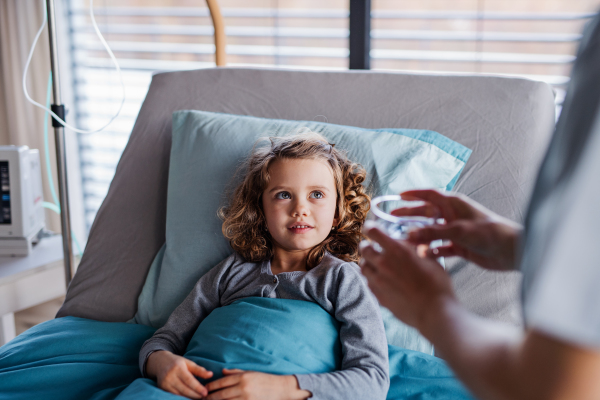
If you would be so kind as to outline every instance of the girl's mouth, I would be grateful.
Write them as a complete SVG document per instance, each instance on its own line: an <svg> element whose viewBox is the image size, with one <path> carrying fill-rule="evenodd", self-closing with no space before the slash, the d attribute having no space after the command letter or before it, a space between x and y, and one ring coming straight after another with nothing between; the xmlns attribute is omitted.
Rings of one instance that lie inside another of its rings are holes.
<svg viewBox="0 0 600 400"><path fill-rule="evenodd" d="M297 225L299 226L294 226L290 228L288 228L292 233L299 234L305 233L313 229L311 226L305 225Z"/></svg>

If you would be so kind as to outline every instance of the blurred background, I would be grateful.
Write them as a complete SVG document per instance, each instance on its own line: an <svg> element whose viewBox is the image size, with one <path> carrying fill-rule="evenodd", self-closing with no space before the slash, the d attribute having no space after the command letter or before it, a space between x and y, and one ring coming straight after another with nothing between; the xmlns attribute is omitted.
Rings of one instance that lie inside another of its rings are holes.
<svg viewBox="0 0 600 400"><path fill-rule="evenodd" d="M349 69L351 57L359 61L359 67L382 71L405 71L420 73L496 74L518 76L547 82L555 88L557 109L559 113L584 25L600 7L599 0L256 0L218 0L226 25L228 66L293 68L298 69ZM94 13L99 27L120 63L126 87L126 102L120 117L104 131L90 135L67 133L69 186L71 197L73 228L83 246L98 209L104 198L154 73L158 72L214 67L213 28L205 0L95 0ZM114 67L91 25L88 0L55 0L57 4L62 84L69 122L85 130L104 125L116 111L121 100L121 87ZM0 84L4 98L0 97L0 144L26 144L37 149L44 113L25 103L17 82L35 34L42 21L43 2L36 0L3 0L0 4ZM28 79L33 97L39 101L45 97L49 68L46 30L35 53ZM18 334L41 318L51 318L63 299L16 314ZM11 125L6 116L9 102L17 108L22 100L20 124L28 123L27 127ZM366 39L366 47L351 47L350 25L354 34ZM60 231L57 215L47 214L50 228ZM363 12L351 24L350 8ZM45 197L49 199L48 182L44 172ZM54 145L51 137L50 150L53 158Z"/></svg>
<svg viewBox="0 0 600 400"><path fill-rule="evenodd" d="M558 110L562 101L583 26L599 6L599 1L583 0L371 0L371 69L422 72L509 74L548 82L556 89ZM95 5L96 20L124 70L127 89L127 103L121 117L105 132L79 138L85 221L88 230L103 199L154 72L214 67L212 24L204 1L180 0L96 0ZM228 66L243 66L324 69L347 69L349 65L349 0L219 0L226 26ZM117 76L90 23L87 0L68 0L67 5L71 49L76 122L83 127L99 126L111 116L120 98Z"/></svg>

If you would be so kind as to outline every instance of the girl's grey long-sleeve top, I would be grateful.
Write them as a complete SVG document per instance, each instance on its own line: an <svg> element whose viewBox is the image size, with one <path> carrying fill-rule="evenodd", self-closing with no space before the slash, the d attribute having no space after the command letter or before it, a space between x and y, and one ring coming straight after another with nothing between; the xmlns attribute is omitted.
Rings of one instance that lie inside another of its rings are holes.
<svg viewBox="0 0 600 400"><path fill-rule="evenodd" d="M255 263L247 262L235 252L201 277L189 295L173 312L164 326L142 345L139 359L141 372L146 378L145 365L150 354L155 351L166 350L178 355L183 355L188 344L200 323L217 307L226 306L240 299L250 297L263 297L302 300L316 302L340 323L340 338L343 356L340 370L329 373L295 375L301 389L310 391L314 400L329 399L385 399L389 388L389 374L387 342L378 303L368 288L360 272L360 268L355 263L345 262L327 252L320 264L309 271L295 271L272 274L269 261Z"/></svg>

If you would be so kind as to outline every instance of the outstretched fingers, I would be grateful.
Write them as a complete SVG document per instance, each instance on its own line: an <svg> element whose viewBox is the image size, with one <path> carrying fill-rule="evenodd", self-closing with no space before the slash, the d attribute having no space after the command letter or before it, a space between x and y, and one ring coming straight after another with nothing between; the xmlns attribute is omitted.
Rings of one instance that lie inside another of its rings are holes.
<svg viewBox="0 0 600 400"><path fill-rule="evenodd" d="M419 216L431 218L437 218L441 217L441 211L437 206L427 203L422 205L414 207L404 207L396 209L391 211L391 214L397 216Z"/></svg>
<svg viewBox="0 0 600 400"><path fill-rule="evenodd" d="M457 217L456 213L452 204L453 197L444 194L436 190L428 189L422 190L411 190L403 192L400 195L404 200L415 201L415 200L427 202L438 209L441 214L440 216L448 221L454 221Z"/></svg>
<svg viewBox="0 0 600 400"><path fill-rule="evenodd" d="M403 264L411 265L411 263L403 262L417 256L414 250L407 244L392 238L378 228L371 224L367 223L363 232L372 241L361 243L360 251L365 263L365 268L371 269L378 274L389 275L393 274L396 266L399 261Z"/></svg>
<svg viewBox="0 0 600 400"><path fill-rule="evenodd" d="M455 242L462 242L469 233L469 221L456 221L452 223L444 225L434 225L413 230L408 233L408 240L415 244L426 244L436 240L449 240Z"/></svg>
<svg viewBox="0 0 600 400"><path fill-rule="evenodd" d="M436 259L442 257L452 257L458 255L455 246L451 245L446 245L433 248L428 248L425 255L428 258L432 259Z"/></svg>
<svg viewBox="0 0 600 400"><path fill-rule="evenodd" d="M378 228L376 223L372 221L365 222L363 232L367 237L376 242L384 249L388 250L395 246L399 242L389 236L380 229Z"/></svg>

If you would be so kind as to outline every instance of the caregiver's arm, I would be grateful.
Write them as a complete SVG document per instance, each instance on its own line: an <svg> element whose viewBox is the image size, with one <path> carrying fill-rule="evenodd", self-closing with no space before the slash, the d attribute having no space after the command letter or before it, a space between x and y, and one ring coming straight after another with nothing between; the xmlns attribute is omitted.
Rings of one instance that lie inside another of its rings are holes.
<svg viewBox="0 0 600 400"><path fill-rule="evenodd" d="M431 313L418 329L434 344L437 353L448 362L459 377L473 392L479 399L509 399L513 400L526 399L574 399L583 400L600 398L600 354L596 351L577 347L534 330L523 333L517 330L485 320L472 314L454 300L440 300L441 305L423 313Z"/></svg>
<svg viewBox="0 0 600 400"><path fill-rule="evenodd" d="M459 304L453 292L451 281L446 273L435 261L420 258L411 246L392 239L376 228L369 228L364 232L383 247L383 253L379 253L369 244L362 248L363 261L361 265L370 287L383 305L389 308L397 317L420 330L423 335L433 343L437 351L450 365L461 379L479 399L511 399L600 399L600 353L577 347L535 331L524 332L485 320L470 313Z"/></svg>
<svg viewBox="0 0 600 400"><path fill-rule="evenodd" d="M387 341L378 303L369 290L355 263L344 263L337 267L337 278L334 284L330 285L328 296L334 305L334 316L340 323L340 340L342 348L342 357L341 370L329 373L296 375L300 388L310 391L315 399L324 400L329 399L362 400L367 399L372 400L385 399L390 385Z"/></svg>

